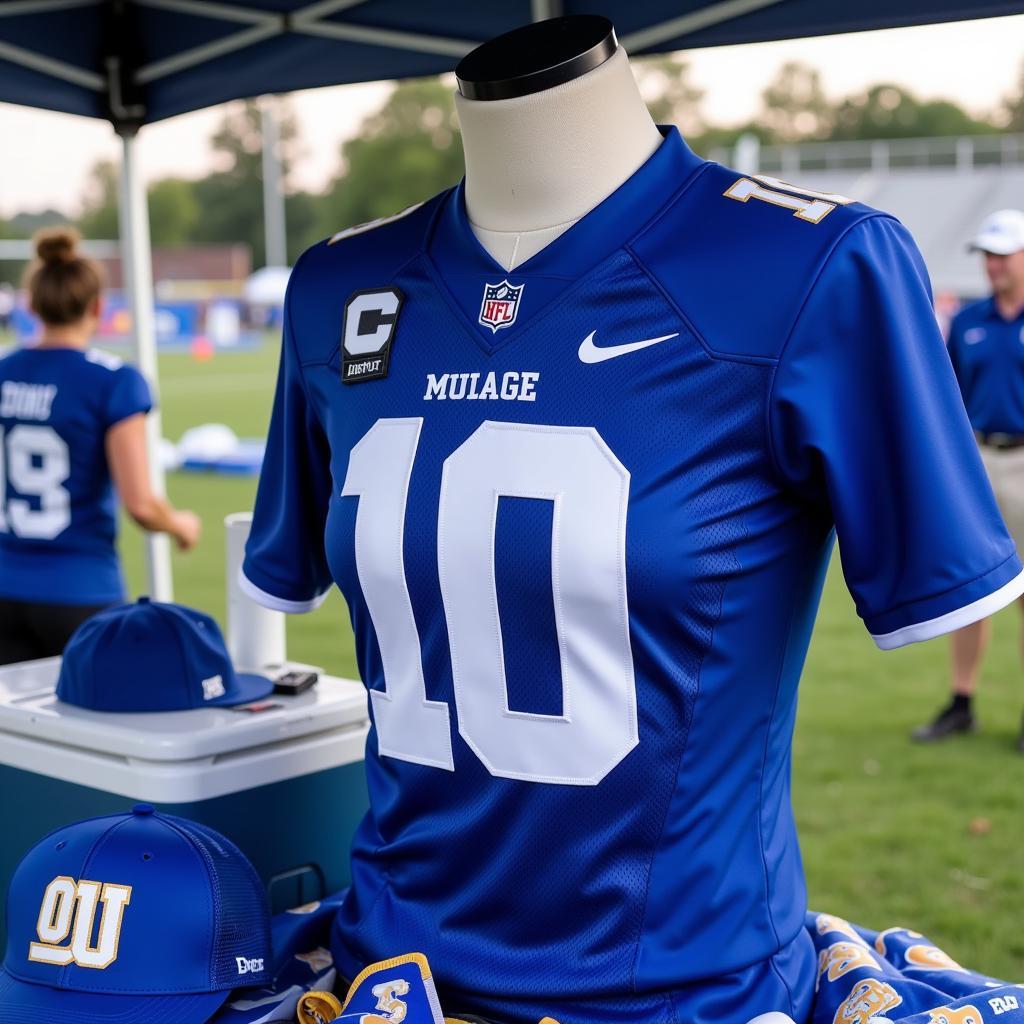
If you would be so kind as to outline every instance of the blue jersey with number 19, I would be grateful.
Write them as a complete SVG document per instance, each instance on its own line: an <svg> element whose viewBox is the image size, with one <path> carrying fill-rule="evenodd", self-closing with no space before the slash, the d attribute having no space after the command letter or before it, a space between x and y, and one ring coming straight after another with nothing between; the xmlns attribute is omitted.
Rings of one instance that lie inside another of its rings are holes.
<svg viewBox="0 0 1024 1024"><path fill-rule="evenodd" d="M460 185L397 217L352 229L306 250L291 276L275 408L242 579L251 596L283 611L309 610L336 581L347 601L373 720L366 753L371 805L353 847L353 883L334 931L336 960L351 977L363 964L414 949L430 958L446 1008L519 1024L549 1014L565 1024L740 1021L772 1008L806 1016L813 986L814 950L804 929L805 889L790 804L790 746L797 687L835 531L856 608L883 649L930 637L991 612L1024 590L1021 564L995 508L932 309L926 272L909 235L896 220L839 196L817 195L768 178L748 178L695 156L671 128L659 149L625 184L556 240L511 272L494 263L472 234Z"/></svg>
<svg viewBox="0 0 1024 1024"><path fill-rule="evenodd" d="M148 412L152 404L149 387L138 370L103 352L72 348L48 347L15 351L0 360L0 597L32 602L77 605L95 605L123 601L123 583L115 548L116 506L105 447L107 429L133 415Z"/></svg>

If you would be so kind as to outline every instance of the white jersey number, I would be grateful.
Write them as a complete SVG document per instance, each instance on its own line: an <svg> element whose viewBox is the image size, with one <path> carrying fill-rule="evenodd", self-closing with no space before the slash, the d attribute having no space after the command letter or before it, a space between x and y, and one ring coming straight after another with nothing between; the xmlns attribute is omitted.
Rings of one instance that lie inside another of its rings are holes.
<svg viewBox="0 0 1024 1024"><path fill-rule="evenodd" d="M68 445L51 427L20 424L9 430L7 437L0 428L0 532L11 532L21 538L53 540L71 524L70 494L63 485L70 475L70 459ZM11 489L20 496L8 499L5 509L3 482L5 478Z"/></svg>
<svg viewBox="0 0 1024 1024"><path fill-rule="evenodd" d="M492 775L536 782L595 786L638 743L637 714L626 596L625 529L630 475L594 429L486 422L445 461L440 493L437 546L440 584L447 622L459 733ZM404 571L403 535L409 484L423 420L380 419L353 449L342 494L360 496L355 532L356 568L381 650L386 690L371 692L381 755L453 770L448 705L426 699L419 639ZM495 527L500 496L536 498L552 502L551 573L563 697L563 715L545 715L509 710L502 637L494 570Z"/></svg>
<svg viewBox="0 0 1024 1024"><path fill-rule="evenodd" d="M755 175L756 180L741 178L732 184L724 195L745 204L751 198L792 210L794 217L817 225L838 206L851 204L855 201L837 193L826 193L796 186L777 178L765 175Z"/></svg>

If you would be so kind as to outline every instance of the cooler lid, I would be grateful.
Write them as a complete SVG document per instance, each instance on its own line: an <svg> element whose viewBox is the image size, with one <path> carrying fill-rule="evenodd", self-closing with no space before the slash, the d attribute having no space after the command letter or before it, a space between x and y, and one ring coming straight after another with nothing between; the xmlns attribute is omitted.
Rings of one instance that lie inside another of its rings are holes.
<svg viewBox="0 0 1024 1024"><path fill-rule="evenodd" d="M4 732L104 755L143 761L179 762L250 750L308 735L363 725L367 720L367 695L362 683L321 674L317 685L300 696L270 695L266 700L280 706L258 713L228 708L202 708L184 711L137 714L95 712L62 703L54 696L61 658L53 658L0 667L0 752ZM285 668L310 668L290 661Z"/></svg>

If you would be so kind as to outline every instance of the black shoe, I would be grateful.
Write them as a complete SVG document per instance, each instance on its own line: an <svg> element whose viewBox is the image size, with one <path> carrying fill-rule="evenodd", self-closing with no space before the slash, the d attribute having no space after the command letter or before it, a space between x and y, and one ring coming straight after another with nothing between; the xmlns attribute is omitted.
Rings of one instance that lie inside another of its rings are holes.
<svg viewBox="0 0 1024 1024"><path fill-rule="evenodd" d="M919 742L932 742L944 739L951 735L959 733L968 733L976 730L977 724L973 714L969 709L959 708L951 704L944 708L931 723L916 728L912 733L912 740ZM1024 743L1024 735L1021 742Z"/></svg>

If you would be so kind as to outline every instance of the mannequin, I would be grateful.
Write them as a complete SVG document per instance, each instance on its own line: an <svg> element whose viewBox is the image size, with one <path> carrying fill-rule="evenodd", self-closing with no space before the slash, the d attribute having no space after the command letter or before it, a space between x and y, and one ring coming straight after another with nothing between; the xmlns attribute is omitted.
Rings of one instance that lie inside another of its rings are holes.
<svg viewBox="0 0 1024 1024"><path fill-rule="evenodd" d="M459 87L455 100L462 131L466 168L466 204L472 231L489 254L508 271L532 257L618 188L649 158L663 140L640 95L624 51L617 45L611 23L599 16L576 16L535 23L484 44L465 57L456 70Z"/></svg>
<svg viewBox="0 0 1024 1024"><path fill-rule="evenodd" d="M535 1021L740 1024L773 1010L809 1022L817 993L832 992L827 1021L864 1005L863 974L882 967L849 924L826 915L810 921L789 786L798 683L835 534L859 613L883 650L931 637L1006 605L1024 592L1024 570L996 509L936 322L919 256L903 226L876 210L753 180L691 152L676 128L653 126L607 20L564 18L518 30L476 49L457 69L468 178L398 215L351 229L305 251L290 280L279 379L243 573L245 592L271 609L312 611L335 582L347 601L373 726L366 745L368 812L351 843L352 880L334 924L330 948L338 973L351 978L404 948L429 955L441 1004L456 1017L531 1024Z"/></svg>

